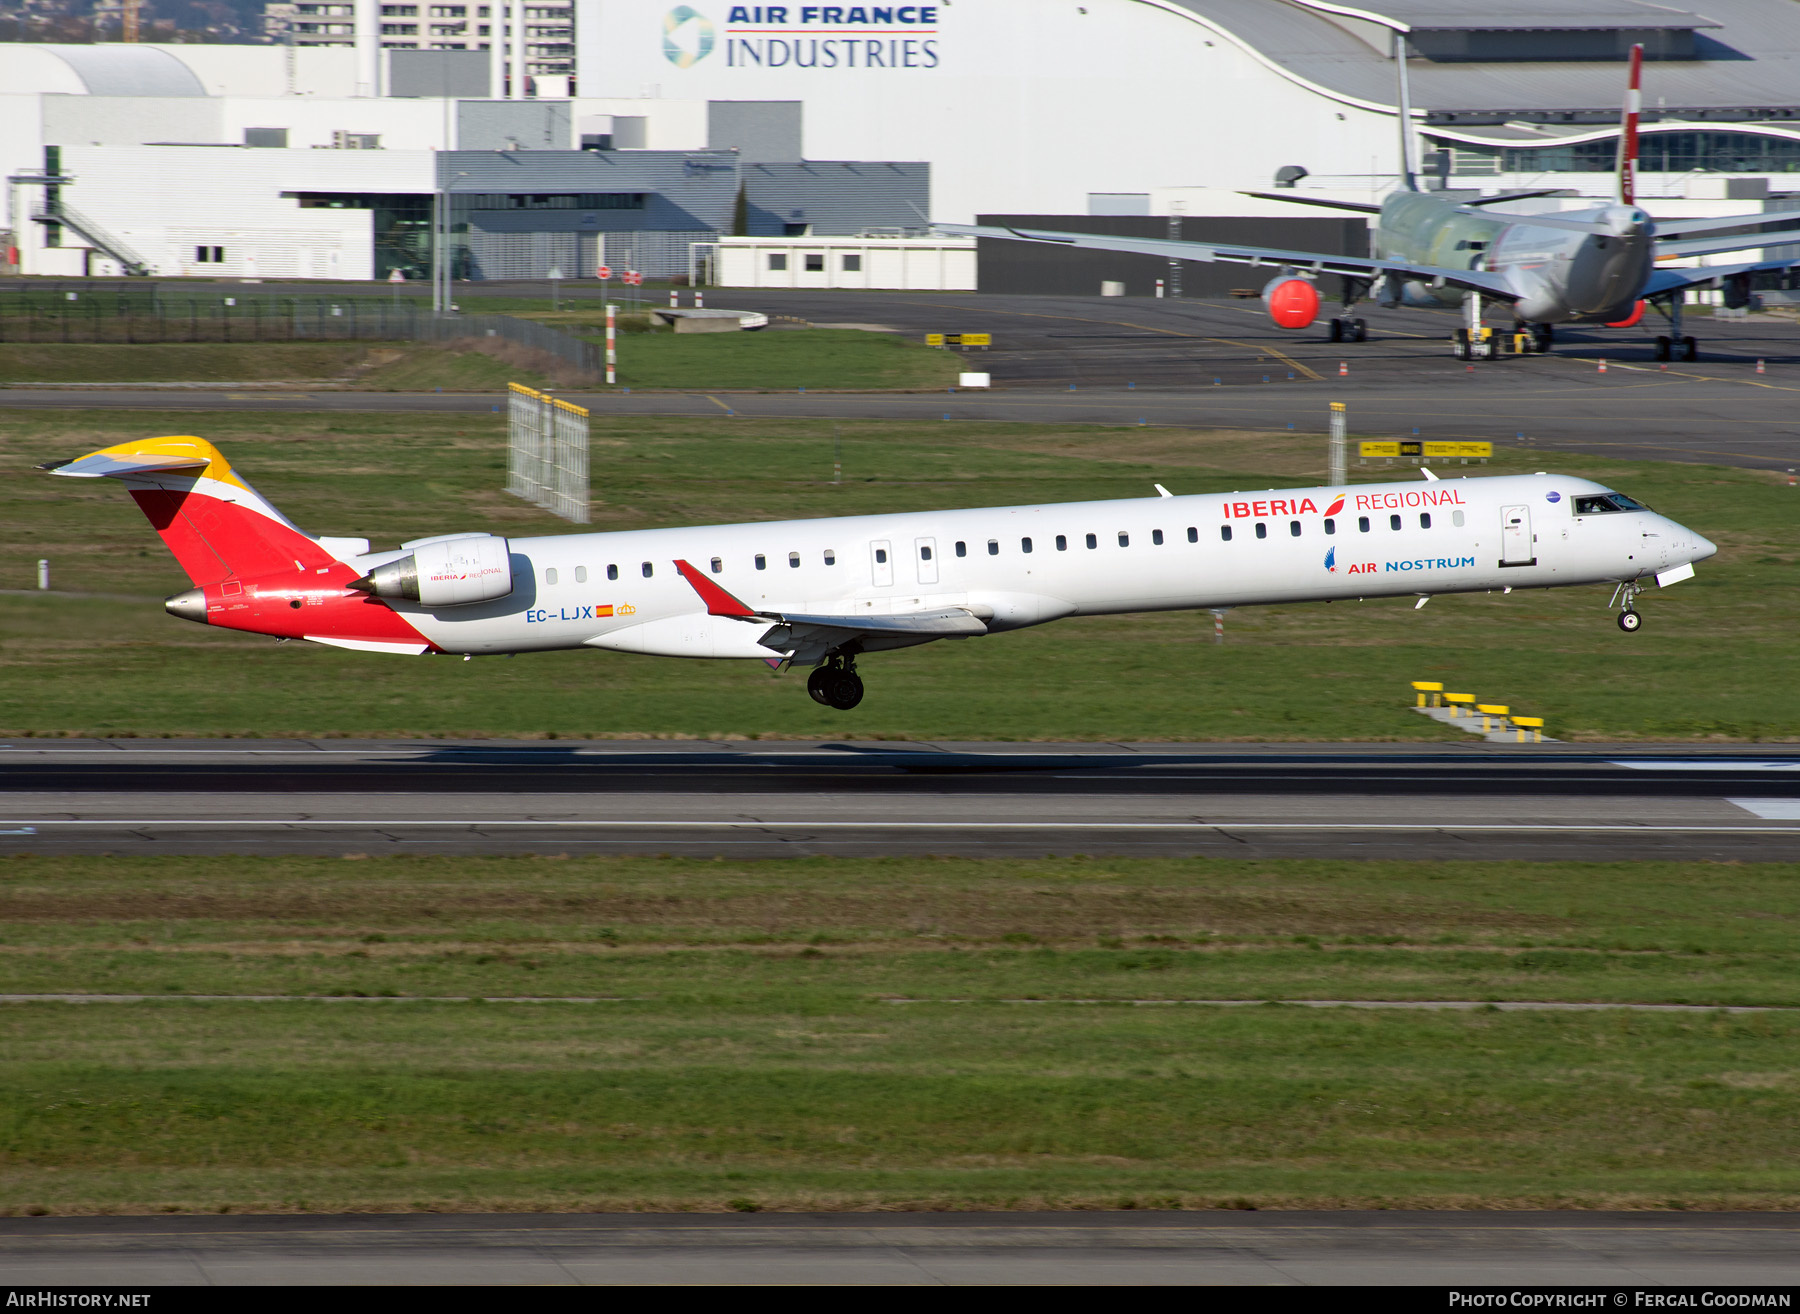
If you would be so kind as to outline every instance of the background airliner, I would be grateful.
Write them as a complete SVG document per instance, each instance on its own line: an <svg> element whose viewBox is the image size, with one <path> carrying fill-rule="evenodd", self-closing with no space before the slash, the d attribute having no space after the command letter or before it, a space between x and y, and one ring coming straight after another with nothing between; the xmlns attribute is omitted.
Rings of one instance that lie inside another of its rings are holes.
<svg viewBox="0 0 1800 1314"><path fill-rule="evenodd" d="M1677 583L1717 549L1702 536L1593 481L1545 474L1232 493L1064 503L508 539L484 533L447 534L372 552L368 539L309 536L244 482L210 442L182 435L139 440L40 467L61 476L117 478L129 490L195 586L165 601L172 615L214 626L376 653L484 655L587 647L677 657L759 659L773 666L813 665L807 690L820 703L848 710L864 696L855 661L861 654L1018 629L1072 616L1391 596L1435 594L1615 582L1622 630L1640 627L1633 601L1646 582Z"/></svg>
<svg viewBox="0 0 1800 1314"><path fill-rule="evenodd" d="M1800 259L1766 260L1700 268L1657 268L1658 261L1775 245L1768 232L1730 231L1800 223L1800 209L1690 220L1656 220L1635 203L1642 46L1633 46L1619 152L1618 203L1549 215L1498 213L1486 208L1551 193L1530 191L1464 201L1417 190L1403 57L1400 113L1404 186L1378 205L1310 198L1291 192L1250 193L1259 197L1376 215L1370 258L1160 239L1140 239L993 226L936 224L945 233L1163 256L1172 259L1274 266L1277 271L1262 292L1271 320L1284 329L1305 329L1316 321L1322 303L1316 280L1323 273L1343 276L1342 308L1330 326L1331 341L1364 341L1367 324L1353 314L1356 303L1373 293L1383 306L1464 307L1465 322L1455 341L1464 359L1487 354L1479 329L1484 297L1507 303L1539 352L1549 350L1556 323L1585 323L1632 328L1652 306L1668 321L1668 332L1655 338L1657 359L1697 359L1698 343L1683 330L1681 307L1687 288L1723 284L1730 305L1747 303L1750 274L1799 266Z"/></svg>

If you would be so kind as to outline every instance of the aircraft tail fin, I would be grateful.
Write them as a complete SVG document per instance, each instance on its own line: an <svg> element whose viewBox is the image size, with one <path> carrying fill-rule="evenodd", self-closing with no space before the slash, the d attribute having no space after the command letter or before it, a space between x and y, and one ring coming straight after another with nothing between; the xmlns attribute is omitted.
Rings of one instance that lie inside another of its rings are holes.
<svg viewBox="0 0 1800 1314"><path fill-rule="evenodd" d="M1633 44L1630 54L1628 85L1621 120L1621 128L1617 157L1618 188L1620 203L1634 205L1639 143L1639 125L1641 110L1641 75L1644 48L1642 44Z"/></svg>
<svg viewBox="0 0 1800 1314"><path fill-rule="evenodd" d="M320 543L299 530L236 474L216 446L193 436L167 436L130 441L71 460L46 463L38 468L63 477L112 478L122 481L190 579L197 587L233 578L308 571L331 565L336 559Z"/></svg>
<svg viewBox="0 0 1800 1314"><path fill-rule="evenodd" d="M1414 147L1415 143L1412 116L1407 62L1408 54L1407 40L1404 33L1396 31L1394 35L1394 47L1398 86L1398 117L1400 171L1404 190L1419 191L1416 175Z"/></svg>

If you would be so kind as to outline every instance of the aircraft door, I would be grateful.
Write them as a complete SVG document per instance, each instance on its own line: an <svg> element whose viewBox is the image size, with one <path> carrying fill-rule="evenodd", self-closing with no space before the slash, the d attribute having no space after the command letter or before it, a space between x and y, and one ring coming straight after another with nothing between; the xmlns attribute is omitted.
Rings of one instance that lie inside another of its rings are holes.
<svg viewBox="0 0 1800 1314"><path fill-rule="evenodd" d="M1535 564L1534 540L1529 506L1525 505L1501 507L1502 527L1502 545L1501 566L1521 566Z"/></svg>
<svg viewBox="0 0 1800 1314"><path fill-rule="evenodd" d="M891 587L894 582L894 569L891 551L891 545L887 540L871 541L870 547L873 584L877 587Z"/></svg>
<svg viewBox="0 0 1800 1314"><path fill-rule="evenodd" d="M922 585L936 584L939 578L938 565L936 558L936 543L934 538L916 538L915 542L917 574L918 583Z"/></svg>

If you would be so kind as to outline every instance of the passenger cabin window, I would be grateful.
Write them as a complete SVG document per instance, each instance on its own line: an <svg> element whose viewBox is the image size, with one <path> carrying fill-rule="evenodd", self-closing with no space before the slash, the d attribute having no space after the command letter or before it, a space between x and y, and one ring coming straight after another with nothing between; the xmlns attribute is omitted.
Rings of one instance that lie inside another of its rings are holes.
<svg viewBox="0 0 1800 1314"><path fill-rule="evenodd" d="M1258 521L1255 525L1255 536L1259 539L1266 539L1267 535L1267 527L1265 522Z"/></svg>
<svg viewBox="0 0 1800 1314"><path fill-rule="evenodd" d="M1117 536L1119 547L1129 547L1129 534L1126 532L1119 532Z"/></svg>
<svg viewBox="0 0 1800 1314"><path fill-rule="evenodd" d="M1230 542L1232 539L1232 528L1229 524L1221 525L1220 537L1223 542Z"/></svg>
<svg viewBox="0 0 1800 1314"><path fill-rule="evenodd" d="M921 545L920 550L920 554L921 560L930 561L933 555L932 548L928 545Z"/></svg>
<svg viewBox="0 0 1800 1314"><path fill-rule="evenodd" d="M1033 551L1033 545L1031 537L1024 537L1020 540L1022 553L1028 554Z"/></svg>
<svg viewBox="0 0 1800 1314"><path fill-rule="evenodd" d="M584 566L578 566L575 570L575 578L577 583L586 583L588 579L588 569Z"/></svg>
<svg viewBox="0 0 1800 1314"><path fill-rule="evenodd" d="M717 574L722 573L723 566L721 557L713 557L710 562L710 566L712 573Z"/></svg>
<svg viewBox="0 0 1800 1314"><path fill-rule="evenodd" d="M556 568L547 568L545 571L545 584L555 586L558 582L558 572Z"/></svg>
<svg viewBox="0 0 1800 1314"><path fill-rule="evenodd" d="M1323 522L1324 531L1327 536L1335 535L1335 519L1327 517Z"/></svg>
<svg viewBox="0 0 1800 1314"><path fill-rule="evenodd" d="M1153 545L1162 545L1164 542L1163 530L1157 529L1152 531L1152 541Z"/></svg>
<svg viewBox="0 0 1800 1314"><path fill-rule="evenodd" d="M766 557L762 554L756 554L754 558L754 565L756 570L761 571L766 569Z"/></svg>
<svg viewBox="0 0 1800 1314"><path fill-rule="evenodd" d="M619 577L618 568L616 564L609 564L606 572L608 580L616 581Z"/></svg>
<svg viewBox="0 0 1800 1314"><path fill-rule="evenodd" d="M966 557L967 553L966 543L963 541L956 541L954 550L957 557Z"/></svg>
<svg viewBox="0 0 1800 1314"><path fill-rule="evenodd" d="M835 551L831 549L826 549L823 553L823 561L826 566L834 566L836 561Z"/></svg>
<svg viewBox="0 0 1800 1314"><path fill-rule="evenodd" d="M990 556L998 555L999 549L997 540L988 540L987 545L987 551Z"/></svg>
<svg viewBox="0 0 1800 1314"><path fill-rule="evenodd" d="M1402 517L1398 514L1394 514L1390 516L1390 528L1394 531L1399 531L1402 527Z"/></svg>
<svg viewBox="0 0 1800 1314"><path fill-rule="evenodd" d="M1454 527L1463 527L1465 523L1465 516L1463 511L1459 510L1452 511L1452 522Z"/></svg>
<svg viewBox="0 0 1800 1314"><path fill-rule="evenodd" d="M1085 536L1085 543L1087 548L1091 550L1097 548L1097 535L1090 533Z"/></svg>
<svg viewBox="0 0 1800 1314"><path fill-rule="evenodd" d="M1055 538L1056 551L1066 551L1068 546L1066 536L1058 534Z"/></svg>
<svg viewBox="0 0 1800 1314"><path fill-rule="evenodd" d="M1187 530L1187 538L1190 543L1197 543L1199 539L1197 527L1189 527Z"/></svg>
<svg viewBox="0 0 1800 1314"><path fill-rule="evenodd" d="M653 564L647 561L642 563L642 574L644 578L651 578L653 575Z"/></svg>
<svg viewBox="0 0 1800 1314"><path fill-rule="evenodd" d="M1421 513L1419 518L1420 520L1420 527L1423 529L1431 529L1432 519L1430 513Z"/></svg>
<svg viewBox="0 0 1800 1314"><path fill-rule="evenodd" d="M1371 531L1371 522L1369 517L1363 516L1358 519L1359 532L1367 533Z"/></svg>
<svg viewBox="0 0 1800 1314"><path fill-rule="evenodd" d="M1293 537L1300 537L1302 532L1301 521L1294 520L1290 522L1290 535Z"/></svg>
<svg viewBox="0 0 1800 1314"><path fill-rule="evenodd" d="M789 562L790 568L799 568L801 561L799 552L790 552L789 557Z"/></svg>
<svg viewBox="0 0 1800 1314"><path fill-rule="evenodd" d="M875 559L877 564L886 564L888 560L887 548L877 548L875 554ZM759 564L761 559L759 557Z"/></svg>

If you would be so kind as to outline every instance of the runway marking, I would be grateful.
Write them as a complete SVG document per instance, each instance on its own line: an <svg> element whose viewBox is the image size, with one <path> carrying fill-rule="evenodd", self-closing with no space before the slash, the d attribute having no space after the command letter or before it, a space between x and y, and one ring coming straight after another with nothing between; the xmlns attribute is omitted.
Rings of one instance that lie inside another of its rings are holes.
<svg viewBox="0 0 1800 1314"><path fill-rule="evenodd" d="M712 402L716 406L725 411L729 414L733 413L731 408L714 396L710 394L703 394L707 400Z"/></svg>
<svg viewBox="0 0 1800 1314"><path fill-rule="evenodd" d="M1800 798L1732 798L1727 801L1763 819L1775 821L1800 821Z"/></svg>
<svg viewBox="0 0 1800 1314"><path fill-rule="evenodd" d="M110 994L50 993L38 994L10 993L0 995L0 1003L68 1003L217 1002L283 1003L287 1002L356 1003L566 1003L589 1004L623 1002L642 1002L651 997L578 997L349 995L340 995Z"/></svg>
<svg viewBox="0 0 1800 1314"><path fill-rule="evenodd" d="M643 820L393 819L371 818L319 819L151 819L60 819L0 822L5 825L74 828L161 828L178 827L260 829L302 828L429 829L535 828L546 829L643 830L975 831L1078 832L1109 831L1146 832L1196 831L1374 833L1409 832L1455 833L1800 834L1800 827L1599 823L1272 823L1223 820L1187 822L933 821L680 820Z"/></svg>
<svg viewBox="0 0 1800 1314"><path fill-rule="evenodd" d="M1736 759L1700 759L1657 758L1653 759L1625 759L1610 761L1606 765L1627 767L1636 770L1695 770L1700 771L1749 770L1789 772L1800 771L1800 762L1792 759L1744 758Z"/></svg>

